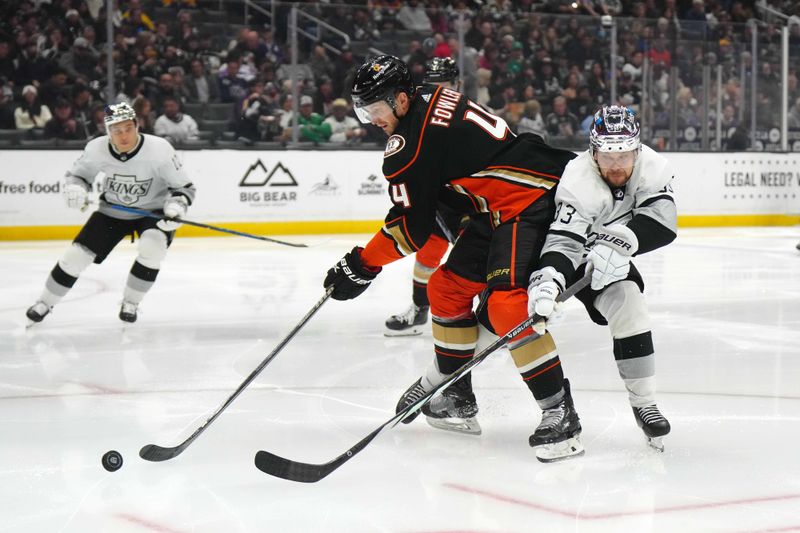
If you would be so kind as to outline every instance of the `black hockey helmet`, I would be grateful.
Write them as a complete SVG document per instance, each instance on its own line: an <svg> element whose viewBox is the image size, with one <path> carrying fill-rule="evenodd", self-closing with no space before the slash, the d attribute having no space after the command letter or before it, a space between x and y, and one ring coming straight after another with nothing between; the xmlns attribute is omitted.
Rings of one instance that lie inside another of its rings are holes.
<svg viewBox="0 0 800 533"><path fill-rule="evenodd" d="M410 97L414 95L415 89L410 72L406 64L398 58L390 55L382 55L367 60L358 70L355 76L351 92L352 100L356 110L378 101L386 101L392 109L396 109L395 93L404 92Z"/></svg>
<svg viewBox="0 0 800 533"><path fill-rule="evenodd" d="M426 69L424 77L424 83L430 83L456 82L459 76L460 71L456 62L452 57L437 57L430 60L426 63Z"/></svg>

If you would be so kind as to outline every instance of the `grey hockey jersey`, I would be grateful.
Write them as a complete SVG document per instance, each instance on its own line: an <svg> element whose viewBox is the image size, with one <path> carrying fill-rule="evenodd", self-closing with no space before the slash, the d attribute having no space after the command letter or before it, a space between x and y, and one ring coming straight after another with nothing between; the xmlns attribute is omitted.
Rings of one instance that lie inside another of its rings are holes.
<svg viewBox="0 0 800 533"><path fill-rule="evenodd" d="M637 158L631 178L624 187L614 189L608 186L600 175L599 169L589 151L584 152L566 166L556 192L556 213L541 254L542 258L541 266L553 266L569 277L580 264L596 239L599 229L614 224L625 224L634 231L639 242L639 254L664 246L676 238L677 214L672 185L674 174L666 157L643 145Z"/></svg>
<svg viewBox="0 0 800 533"><path fill-rule="evenodd" d="M139 218L135 215L111 208L110 203L150 211L161 210L168 196L178 194L185 196L190 204L194 201L196 191L194 186L190 181L174 148L163 138L140 133L140 141L136 148L129 153L121 154L115 151L111 145L107 136L99 137L88 142L83 153L66 174L67 183L78 183L91 190L97 180L99 181L100 203L99 212L121 220Z"/></svg>

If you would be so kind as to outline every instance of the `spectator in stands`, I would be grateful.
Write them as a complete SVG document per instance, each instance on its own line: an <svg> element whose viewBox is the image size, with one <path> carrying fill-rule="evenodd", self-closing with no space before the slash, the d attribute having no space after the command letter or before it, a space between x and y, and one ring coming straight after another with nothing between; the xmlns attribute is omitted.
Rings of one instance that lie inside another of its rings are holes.
<svg viewBox="0 0 800 533"><path fill-rule="evenodd" d="M236 125L236 133L239 138L249 141L272 140L282 131L279 127L277 115L277 104L274 98L278 95L272 83L269 94L265 93L265 82L258 77L249 82L249 95L244 99L239 107L238 119Z"/></svg>
<svg viewBox="0 0 800 533"><path fill-rule="evenodd" d="M77 9L68 9L65 14L63 26L70 38L72 40L78 37L82 36L84 24Z"/></svg>
<svg viewBox="0 0 800 533"><path fill-rule="evenodd" d="M185 78L184 85L187 97L187 102L198 103L214 103L219 102L220 98L218 85L212 77L206 73L205 66L201 60L196 58L191 61L190 67L191 71L189 76Z"/></svg>
<svg viewBox="0 0 800 533"><path fill-rule="evenodd" d="M39 94L42 102L49 107L54 108L55 102L60 98L65 96L66 86L68 80L66 71L57 67L52 73L49 79L40 86L39 90Z"/></svg>
<svg viewBox="0 0 800 533"><path fill-rule="evenodd" d="M723 132L727 131L738 126L739 122L734 106L730 104L726 104L723 108L723 112L720 121ZM791 128L791 111L788 116L789 116L790 123L789 127ZM798 114L798 118L800 118L800 114ZM800 124L797 126L800 127Z"/></svg>
<svg viewBox="0 0 800 533"><path fill-rule="evenodd" d="M332 111L332 103L337 97L334 93L332 79L327 76L323 76L318 82L317 91L315 92L313 97L314 101L313 111L323 116L323 117L329 115Z"/></svg>
<svg viewBox="0 0 800 533"><path fill-rule="evenodd" d="M63 99L56 102L55 112L54 116L46 123L44 130L44 139L51 139L74 140L86 139L85 131L80 130L77 122L72 115L73 110L69 101Z"/></svg>
<svg viewBox="0 0 800 533"><path fill-rule="evenodd" d="M397 22L401 24L405 29L420 32L432 32L432 25L424 6L417 0L409 0L397 11L396 18Z"/></svg>
<svg viewBox="0 0 800 533"><path fill-rule="evenodd" d="M140 79L128 75L124 80L120 92L115 96L116 103L126 103L132 106L132 102L139 96L143 94L144 86L144 82Z"/></svg>
<svg viewBox="0 0 800 533"><path fill-rule="evenodd" d="M305 95L300 97L299 115L297 118L299 129L299 140L309 142L320 143L328 140L331 134L331 129L330 125L325 123L322 116L313 112L313 100L311 96ZM287 141L292 140L292 128L290 127L283 131L283 139Z"/></svg>
<svg viewBox="0 0 800 533"><path fill-rule="evenodd" d="M53 63L45 58L41 57L35 40L31 39L26 42L22 53L17 58L17 66L14 78L16 86L22 86L31 84L35 81L47 79L53 67Z"/></svg>
<svg viewBox="0 0 800 533"><path fill-rule="evenodd" d="M152 20L142 9L140 0L128 0L129 9L122 13L122 23L131 29L131 34L135 35L143 31L155 31L155 26Z"/></svg>
<svg viewBox="0 0 800 533"><path fill-rule="evenodd" d="M71 115L76 122L79 138L84 139L89 138L89 125L91 121L91 112L93 96L88 87L82 83L77 83L73 85L71 93Z"/></svg>
<svg viewBox="0 0 800 533"><path fill-rule="evenodd" d="M568 111L566 98L559 95L554 98L552 102L553 110L545 119L548 134L554 136L571 138L579 133L579 122L576 116Z"/></svg>
<svg viewBox="0 0 800 533"><path fill-rule="evenodd" d="M165 138L173 144L179 144L189 140L195 140L199 138L198 126L195 120L191 116L181 112L180 101L176 98L168 96L163 99L163 105L164 113L155 120L154 130L155 134Z"/></svg>
<svg viewBox="0 0 800 533"><path fill-rule="evenodd" d="M247 96L247 82L239 76L240 61L234 59L230 59L227 63L227 68L224 73L220 73L218 79L220 102L229 103L239 102Z"/></svg>
<svg viewBox="0 0 800 533"><path fill-rule="evenodd" d="M457 36L451 36L448 40L448 44L451 50L451 56L456 62L461 70L461 77L463 81L461 91L470 99L474 101L477 97L477 80L478 54L477 50L465 44L463 51L463 58L459 57L462 55Z"/></svg>
<svg viewBox="0 0 800 533"><path fill-rule="evenodd" d="M308 61L308 64L313 74L313 75L318 84L323 77L330 78L335 75L334 67L333 63L328 56L326 50L322 45L318 43L313 47L312 54Z"/></svg>
<svg viewBox="0 0 800 533"><path fill-rule="evenodd" d="M13 56L11 53L11 43L0 34L0 78L7 80L11 80L15 79L16 69Z"/></svg>
<svg viewBox="0 0 800 533"><path fill-rule="evenodd" d="M366 131L354 117L348 116L349 110L349 106L346 100L341 97L333 101L332 108L332 115L325 118L324 123L329 125L331 129L331 134L329 138L329 142L334 143L346 143L350 144L358 142L366 135Z"/></svg>
<svg viewBox="0 0 800 533"><path fill-rule="evenodd" d="M601 62L594 62L592 65L592 69L587 82L592 97L598 101L606 101L608 94L609 88L606 77L605 71Z"/></svg>
<svg viewBox="0 0 800 533"><path fill-rule="evenodd" d="M52 117L49 107L41 103L38 97L38 91L34 85L26 85L22 91L22 103L15 109L14 116L16 129L22 129L27 130L37 128L42 129Z"/></svg>
<svg viewBox="0 0 800 533"><path fill-rule="evenodd" d="M543 98L550 99L561 93L561 84L558 77L555 73L551 58L547 55L542 61L540 74L538 80L537 92L543 95Z"/></svg>
<svg viewBox="0 0 800 533"><path fill-rule="evenodd" d="M166 98L172 98L181 101L181 96L180 92L176 86L172 74L166 72L161 75L157 86L153 89L148 97L152 104L156 114L163 114L163 103Z"/></svg>
<svg viewBox="0 0 800 533"><path fill-rule="evenodd" d="M666 45L666 37L662 35L654 40L653 47L649 50L648 55L649 59L652 65L662 65L667 72L671 68L672 60L671 54Z"/></svg>
<svg viewBox="0 0 800 533"><path fill-rule="evenodd" d="M64 54L69 48L68 43L64 38L60 28L55 27L50 30L46 40L41 46L41 55L49 60L58 61L62 54Z"/></svg>
<svg viewBox="0 0 800 533"><path fill-rule="evenodd" d="M348 45L343 45L341 49L341 55L335 60L334 64L336 75L333 79L333 86L334 93L337 97L344 96L346 91L349 92L356 69L360 64L355 61L352 51Z"/></svg>
<svg viewBox="0 0 800 533"><path fill-rule="evenodd" d="M182 104L188 101L188 91L185 84L185 72L183 66L173 66L168 69L168 73L173 76L173 82L176 92L179 96L179 102Z"/></svg>
<svg viewBox="0 0 800 533"><path fill-rule="evenodd" d="M148 98L143 95L140 95L133 100L132 107L136 113L138 128L141 133L145 133L154 134L154 127L155 119L151 104Z"/></svg>
<svg viewBox="0 0 800 533"><path fill-rule="evenodd" d="M266 58L269 52L268 48L257 31L251 29L247 29L241 33L235 48L241 55L243 58L246 54L250 54L253 56L255 65L260 65Z"/></svg>
<svg viewBox="0 0 800 533"><path fill-rule="evenodd" d="M14 117L14 107L12 98L10 96L10 91L8 94L5 90L6 81L1 79L0 80L0 129L8 130L9 129L16 129L16 125Z"/></svg>
<svg viewBox="0 0 800 533"><path fill-rule="evenodd" d="M490 96L489 88L491 81L492 72L487 69L479 68L476 73L477 77L477 94L475 102L487 107L491 97Z"/></svg>
<svg viewBox="0 0 800 533"><path fill-rule="evenodd" d="M644 54L640 51L636 51L625 64L622 68L622 73L629 73L633 81L635 82L641 79Z"/></svg>
<svg viewBox="0 0 800 533"><path fill-rule="evenodd" d="M788 114L788 128L795 130L800 130L800 97L798 97L790 110Z"/></svg>
<svg viewBox="0 0 800 533"><path fill-rule="evenodd" d="M92 108L90 114L90 122L88 130L89 134L89 139L93 139L107 134L105 123L105 105L101 103L97 103Z"/></svg>
<svg viewBox="0 0 800 533"><path fill-rule="evenodd" d="M526 101L523 115L520 119L517 128L517 133L520 134L528 132L536 134L546 138L547 133L544 120L541 114L541 105L539 101L533 99Z"/></svg>

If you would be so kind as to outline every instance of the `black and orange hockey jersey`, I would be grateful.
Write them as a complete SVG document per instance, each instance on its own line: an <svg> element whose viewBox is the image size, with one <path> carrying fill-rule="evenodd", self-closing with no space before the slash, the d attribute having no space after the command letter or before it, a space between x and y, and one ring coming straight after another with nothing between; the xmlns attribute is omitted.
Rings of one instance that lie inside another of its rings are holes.
<svg viewBox="0 0 800 533"><path fill-rule="evenodd" d="M555 187L566 165L575 155L571 152L553 148L545 144L541 138L532 134L514 135L503 119L494 115L456 91L436 86L425 85L419 88L408 110L387 142L384 154L383 172L389 183L389 194L393 204L382 228L367 245L361 254L364 264L375 267L384 265L417 251L425 244L435 225L436 207L439 201L462 214L487 213L495 227L513 218Z"/></svg>

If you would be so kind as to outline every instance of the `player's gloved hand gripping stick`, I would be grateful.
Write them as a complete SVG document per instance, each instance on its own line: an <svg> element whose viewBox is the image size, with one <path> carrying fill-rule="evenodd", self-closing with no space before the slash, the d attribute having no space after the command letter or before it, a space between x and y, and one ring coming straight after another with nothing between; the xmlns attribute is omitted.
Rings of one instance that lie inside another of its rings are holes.
<svg viewBox="0 0 800 533"><path fill-rule="evenodd" d="M188 225L240 236L294 247L307 247L306 244L288 242L268 237L261 236L221 227L206 224L185 219L181 217L170 217L153 213L149 211L113 204L108 204L114 209L121 211L157 219L168 222Z"/></svg>
<svg viewBox="0 0 800 533"><path fill-rule="evenodd" d="M255 464L258 469L270 475L297 482L312 483L319 481L341 466L362 450L385 429L394 427L409 415L418 411L438 393L459 379L495 351L524 330L544 320L542 316L534 314L488 346L467 363L415 402L409 405L335 459L323 464L306 463L289 460L266 451L258 451L255 456ZM560 294L556 301L561 302L573 296L588 285L592 278L592 269L588 267L585 275Z"/></svg>

